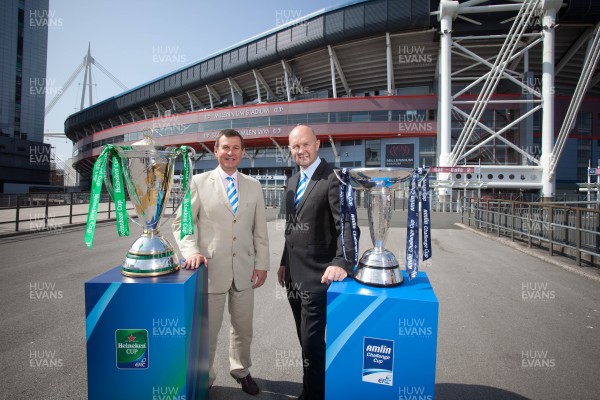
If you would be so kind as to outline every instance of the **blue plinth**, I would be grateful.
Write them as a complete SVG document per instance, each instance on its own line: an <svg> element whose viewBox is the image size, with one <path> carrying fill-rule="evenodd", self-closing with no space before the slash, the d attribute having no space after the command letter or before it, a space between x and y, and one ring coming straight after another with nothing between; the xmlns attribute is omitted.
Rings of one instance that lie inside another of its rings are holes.
<svg viewBox="0 0 600 400"><path fill-rule="evenodd" d="M206 312L206 271L203 267L195 271L182 270L171 274L152 278L129 278L120 273L121 267L116 267L86 282L85 291L88 387L88 400L170 399L175 400L205 399L208 379Z"/></svg>
<svg viewBox="0 0 600 400"><path fill-rule="evenodd" d="M404 282L401 286L392 288L379 288L366 286L348 278L342 282L333 282L328 291L327 323L326 334L327 347L326 356L326 400L345 399L391 399L398 400L419 399L434 400L438 315L438 301L425 272L420 272L417 277L409 281L403 271Z"/></svg>

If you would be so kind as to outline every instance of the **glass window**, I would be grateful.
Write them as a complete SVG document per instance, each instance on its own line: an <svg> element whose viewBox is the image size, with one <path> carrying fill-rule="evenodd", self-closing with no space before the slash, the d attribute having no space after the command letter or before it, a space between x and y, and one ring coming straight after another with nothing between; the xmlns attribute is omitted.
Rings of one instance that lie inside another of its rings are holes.
<svg viewBox="0 0 600 400"><path fill-rule="evenodd" d="M370 121L372 122L381 121L388 121L389 112L387 111L373 111L369 112Z"/></svg>
<svg viewBox="0 0 600 400"><path fill-rule="evenodd" d="M347 112L339 112L335 113L330 113L330 121L331 123L344 122L349 122L349 113Z"/></svg>
<svg viewBox="0 0 600 400"><path fill-rule="evenodd" d="M369 120L369 113L365 111L361 112L352 112L350 113L350 117L352 122L368 122Z"/></svg>
<svg viewBox="0 0 600 400"><path fill-rule="evenodd" d="M436 138L434 137L426 137L420 139L420 152L422 156L425 153L435 153L436 151L436 144L435 146Z"/></svg>
<svg viewBox="0 0 600 400"><path fill-rule="evenodd" d="M291 125L306 124L307 122L307 114L291 114L293 115L288 115L288 124Z"/></svg>
<svg viewBox="0 0 600 400"><path fill-rule="evenodd" d="M245 128L249 127L249 119L247 118L240 118L242 119L237 119L231 120L231 125L233 129L240 128Z"/></svg>
<svg viewBox="0 0 600 400"><path fill-rule="evenodd" d="M592 127L592 113L590 112L581 112L578 114L577 121L577 130L579 134L590 135L591 135Z"/></svg>
<svg viewBox="0 0 600 400"><path fill-rule="evenodd" d="M271 116L270 119L270 125L273 126L283 125L287 125L288 116L286 115L278 115L276 116Z"/></svg>
<svg viewBox="0 0 600 400"><path fill-rule="evenodd" d="M218 131L231 128L231 120L226 120L222 121L212 121L198 124L202 126L202 132L209 131Z"/></svg>
<svg viewBox="0 0 600 400"><path fill-rule="evenodd" d="M254 127L269 126L269 117L256 117L258 118L253 118L249 119L249 127Z"/></svg>
<svg viewBox="0 0 600 400"><path fill-rule="evenodd" d="M329 115L328 113L313 113L311 114L307 114L307 123L312 124L324 123L328 123L328 119Z"/></svg>
<svg viewBox="0 0 600 400"><path fill-rule="evenodd" d="M365 143L365 154L366 166L381 166L381 140L366 140Z"/></svg>

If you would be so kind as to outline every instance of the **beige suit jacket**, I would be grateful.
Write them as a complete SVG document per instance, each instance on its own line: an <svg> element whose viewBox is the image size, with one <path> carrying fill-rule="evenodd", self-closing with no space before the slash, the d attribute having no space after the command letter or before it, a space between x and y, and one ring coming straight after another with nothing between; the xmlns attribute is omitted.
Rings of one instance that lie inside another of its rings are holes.
<svg viewBox="0 0 600 400"><path fill-rule="evenodd" d="M226 194L218 169L193 176L190 186L193 218L195 226L195 235L180 239L181 207L173 223L173 233L184 259L197 252L208 258L208 293L225 293L233 286L237 291L245 290L252 286L251 278L254 270L269 270L269 254L268 237L263 194L259 182L255 179L238 172L238 209L235 215Z"/></svg>

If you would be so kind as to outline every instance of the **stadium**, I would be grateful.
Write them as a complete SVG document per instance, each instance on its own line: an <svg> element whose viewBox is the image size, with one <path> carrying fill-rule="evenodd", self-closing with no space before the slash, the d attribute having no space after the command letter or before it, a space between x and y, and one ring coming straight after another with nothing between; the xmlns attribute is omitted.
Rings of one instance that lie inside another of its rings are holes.
<svg viewBox="0 0 600 400"><path fill-rule="evenodd" d="M216 133L225 128L237 129L244 137L247 150L239 170L258 178L264 185L282 185L295 168L287 149L287 135L298 123L312 126L321 141L320 156L342 167L395 167L438 166L436 185L443 196L457 189L538 193L547 199L562 191L576 192L577 184L588 180L590 161L600 158L600 73L597 68L600 51L600 3L592 0L455 1L393 0L356 1L318 11L269 30L185 67L75 113L65 121L65 134L73 143L73 163L87 188L94 162L105 144L130 144L142 138L144 130L153 129L156 142L167 145L188 145L196 149L195 173L216 167L213 150Z"/></svg>

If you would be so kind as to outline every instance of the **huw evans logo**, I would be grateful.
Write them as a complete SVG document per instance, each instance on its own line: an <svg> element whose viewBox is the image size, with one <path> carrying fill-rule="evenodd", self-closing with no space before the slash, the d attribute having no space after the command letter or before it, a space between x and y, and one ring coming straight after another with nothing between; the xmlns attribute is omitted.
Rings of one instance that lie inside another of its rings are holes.
<svg viewBox="0 0 600 400"><path fill-rule="evenodd" d="M187 59L186 55L181 53L179 46L159 45L152 47L152 59L154 63L186 63Z"/></svg>
<svg viewBox="0 0 600 400"><path fill-rule="evenodd" d="M540 350L522 350L522 360L521 365L523 368L546 369L551 369L556 367L556 362L554 358L550 358L547 350L542 351Z"/></svg>
<svg viewBox="0 0 600 400"><path fill-rule="evenodd" d="M393 386L393 380L394 340L364 337L363 359L362 380L366 382L389 386Z"/></svg>
<svg viewBox="0 0 600 400"><path fill-rule="evenodd" d="M421 318L399 318L399 335L404 337L408 336L413 337L430 337L434 331L431 326L426 325L425 319Z"/></svg>
<svg viewBox="0 0 600 400"><path fill-rule="evenodd" d="M548 283L546 282L522 282L522 300L533 300L550 301L556 299L556 294L554 290L549 290Z"/></svg>
<svg viewBox="0 0 600 400"><path fill-rule="evenodd" d="M152 335L155 337L185 337L187 332L186 331L186 327L181 325L179 318L152 318Z"/></svg>
<svg viewBox="0 0 600 400"><path fill-rule="evenodd" d="M425 46L405 45L401 45L399 48L399 64L432 64L434 61L433 54L425 54Z"/></svg>
<svg viewBox="0 0 600 400"><path fill-rule="evenodd" d="M62 290L57 290L55 282L30 282L29 286L30 288L30 300L56 300L63 299L64 295Z"/></svg>
<svg viewBox="0 0 600 400"><path fill-rule="evenodd" d="M32 28L55 28L63 26L63 17L57 17L55 10L38 9L34 9L29 11L29 26Z"/></svg>
<svg viewBox="0 0 600 400"><path fill-rule="evenodd" d="M433 394L425 394L425 387L421 386L405 386L403 387L399 387L399 400L433 400Z"/></svg>
<svg viewBox="0 0 600 400"><path fill-rule="evenodd" d="M308 359L303 359L301 350L275 350L275 364L276 368L280 369L285 368L306 368L310 365Z"/></svg>
<svg viewBox="0 0 600 400"><path fill-rule="evenodd" d="M56 357L56 350L30 350L30 358L29 362L31 368L62 368L64 364L63 363L63 359Z"/></svg>
<svg viewBox="0 0 600 400"><path fill-rule="evenodd" d="M34 146L30 146L29 151L29 160L30 164L35 165L47 165L55 161L55 155L50 146L42 145L36 145Z"/></svg>
<svg viewBox="0 0 600 400"><path fill-rule="evenodd" d="M152 400L187 400L187 396L184 394L180 394L181 388L177 386L152 386Z"/></svg>

